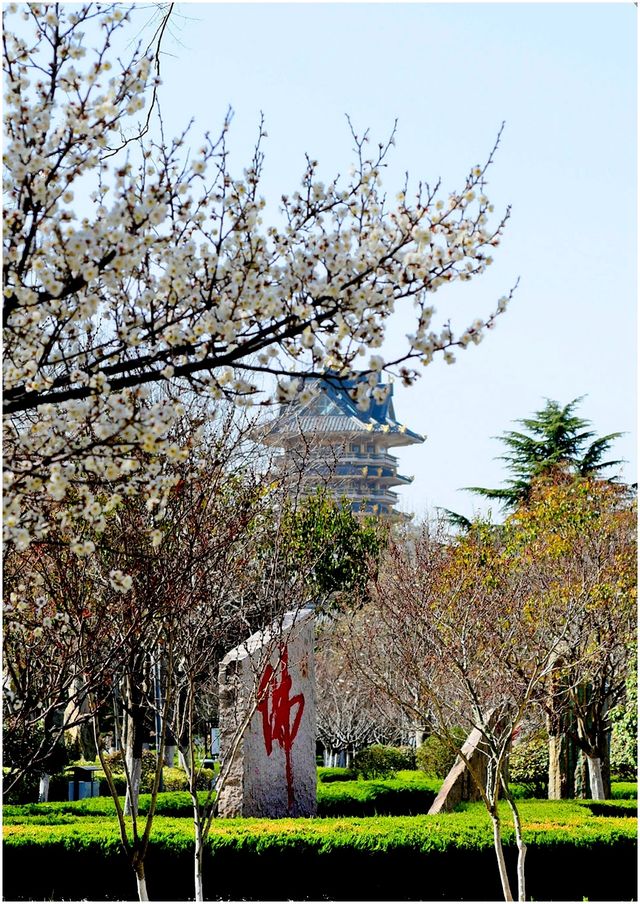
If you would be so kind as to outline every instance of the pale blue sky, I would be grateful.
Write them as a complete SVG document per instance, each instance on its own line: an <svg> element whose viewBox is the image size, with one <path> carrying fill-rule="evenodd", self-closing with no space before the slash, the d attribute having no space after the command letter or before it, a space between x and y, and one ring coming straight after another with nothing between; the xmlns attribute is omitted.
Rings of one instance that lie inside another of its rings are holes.
<svg viewBox="0 0 640 904"><path fill-rule="evenodd" d="M306 152L319 160L322 179L346 172L353 159L346 113L359 131L369 127L374 140L384 140L398 118L397 143L385 179L386 190L394 196L407 169L412 183L442 177L445 192L460 186L469 168L487 157L503 119L506 126L487 192L499 210L510 202L514 211L492 268L480 279L440 290L435 297L437 325L449 318L459 326L492 310L496 300L521 277L515 301L480 347L462 352L454 365L432 364L414 389L395 388L398 418L428 437L424 445L400 451L401 471L415 475L414 484L400 491L403 509L421 514L440 505L469 515L481 502L458 488L470 485L496 486L502 482L501 445L491 438L542 406L547 396L563 403L586 394L581 410L599 432L628 431L613 451L628 462L622 476L636 480L636 19L637 9L630 3L451 4L406 3L180 3L163 60L161 103L167 133L177 132L194 116L193 147L206 129L217 133L228 105L235 111L230 140L232 170L239 174L249 161L261 110L265 113L268 135L263 193L274 210L281 194L295 190ZM412 327L402 314L391 333L391 345Z"/></svg>

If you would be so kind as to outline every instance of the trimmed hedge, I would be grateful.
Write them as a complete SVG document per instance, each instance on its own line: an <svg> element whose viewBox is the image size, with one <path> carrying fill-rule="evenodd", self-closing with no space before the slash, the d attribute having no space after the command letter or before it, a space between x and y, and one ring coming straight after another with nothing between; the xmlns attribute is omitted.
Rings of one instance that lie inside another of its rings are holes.
<svg viewBox="0 0 640 904"><path fill-rule="evenodd" d="M365 819L216 820L208 844L204 871L205 897L212 900L500 900L501 894L492 846L490 823L482 805L473 804L456 813L435 817L382 817ZM528 896L538 900L629 900L635 897L636 851L636 820L592 815L589 802L552 802L524 802L521 808L527 845ZM119 848L117 824L112 816L58 814L65 823L5 825L4 899L133 900L136 883ZM186 900L192 897L192 828L188 819L158 817L154 825L147 869L150 898L158 900ZM516 865L512 830L504 829L509 869ZM631 813L631 804L608 802L608 806Z"/></svg>
<svg viewBox="0 0 640 904"><path fill-rule="evenodd" d="M356 779L357 775L351 768L345 767L317 767L317 776L318 782L324 783L328 783L344 781L352 781Z"/></svg>
<svg viewBox="0 0 640 904"><path fill-rule="evenodd" d="M429 779L419 772L411 779L402 778L374 781L343 781L317 784L318 817L364 817L380 815L415 815L428 812L441 784L438 779ZM5 821L13 819L75 814L90 816L115 816L115 805L110 797L100 797L74 802L65 801L4 807ZM190 817L192 813L191 799L187 792L166 792L159 795L156 810L157 815L181 817ZM151 796L142 794L139 799L140 814L147 814ZM202 798L206 798L206 792L199 792Z"/></svg>
<svg viewBox="0 0 640 904"><path fill-rule="evenodd" d="M612 782L611 790L613 799L618 799L637 800L637 782L620 782Z"/></svg>
<svg viewBox="0 0 640 904"><path fill-rule="evenodd" d="M396 778L373 781L342 781L329 784L317 784L318 816L337 816L362 817L382 815L415 815L428 812L441 786L440 780L427 777L419 773L415 773L416 777L409 780L402 778Z"/></svg>

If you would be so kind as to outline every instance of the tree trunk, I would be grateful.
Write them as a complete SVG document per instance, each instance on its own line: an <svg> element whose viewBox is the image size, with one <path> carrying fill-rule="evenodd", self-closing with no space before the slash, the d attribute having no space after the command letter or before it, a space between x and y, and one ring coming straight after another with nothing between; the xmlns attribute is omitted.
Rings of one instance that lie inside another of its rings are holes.
<svg viewBox="0 0 640 904"><path fill-rule="evenodd" d="M195 901L199 902L204 901L203 888L203 877L202 873L203 863L203 854L204 846L202 836L202 828L199 818L196 823L195 840L194 863L195 897Z"/></svg>
<svg viewBox="0 0 640 904"><path fill-rule="evenodd" d="M602 762L600 757L587 755L586 757L590 788L590 798L596 800L606 800L603 777Z"/></svg>
<svg viewBox="0 0 640 904"><path fill-rule="evenodd" d="M140 785L142 770L142 759L127 752L127 766L129 773L129 780L127 787L124 812L126 816L133 815L137 815L140 789Z"/></svg>
<svg viewBox="0 0 640 904"><path fill-rule="evenodd" d="M493 832L494 848L496 855L502 887L504 899L506 901L513 901L513 897L509 881L500 832L500 820L496 812L491 814Z"/></svg>
<svg viewBox="0 0 640 904"><path fill-rule="evenodd" d="M40 777L38 799L38 803L47 802L48 798L50 778L50 774L43 773Z"/></svg>
<svg viewBox="0 0 640 904"><path fill-rule="evenodd" d="M518 853L517 868L518 896L518 901L526 901L525 866L525 860L527 848L522 835L522 827L519 812L514 800L508 791L505 794L511 810L516 837L516 841Z"/></svg>
<svg viewBox="0 0 640 904"><path fill-rule="evenodd" d="M138 863L134 868L135 870L138 895L138 900L143 901L147 901L149 900L143 863Z"/></svg>
<svg viewBox="0 0 640 904"><path fill-rule="evenodd" d="M572 715L566 709L566 704L562 704L556 699L551 700L552 711L546 717L548 736L549 768L548 773L548 798L557 800L564 799L572 799L575 795L575 772L578 756L578 752L575 741L571 733Z"/></svg>
<svg viewBox="0 0 640 904"><path fill-rule="evenodd" d="M173 767L175 762L175 757L177 748L176 745L166 745L165 749L164 758L164 763L166 766Z"/></svg>
<svg viewBox="0 0 640 904"><path fill-rule="evenodd" d="M142 769L143 736L144 722L144 711L139 701L137 689L131 688L129 694L129 704L127 718L126 745L126 762L129 775L125 804L125 815L137 815Z"/></svg>

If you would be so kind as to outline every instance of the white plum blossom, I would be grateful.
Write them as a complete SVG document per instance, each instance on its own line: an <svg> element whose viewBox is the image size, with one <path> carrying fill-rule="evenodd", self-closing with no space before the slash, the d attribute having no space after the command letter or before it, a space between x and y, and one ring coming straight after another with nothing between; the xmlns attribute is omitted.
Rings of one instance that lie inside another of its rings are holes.
<svg viewBox="0 0 640 904"><path fill-rule="evenodd" d="M113 589L121 593L127 592L131 589L133 582L132 577L123 573L120 569L114 569L109 572L109 581Z"/></svg>
<svg viewBox="0 0 640 904"><path fill-rule="evenodd" d="M493 156L470 171L460 188L445 197L424 182L412 201L404 188L390 204L380 178L395 135L370 154L367 136L353 134L356 160L346 180L321 181L317 161L308 157L299 188L281 196L282 223L277 227L263 224L265 201L260 192L265 131L261 121L254 156L240 177L232 173L227 142L230 118L190 156L186 133L166 142L153 114L159 46L125 59L112 48L133 46L135 5L120 9L88 5L12 4L4 8L4 360L5 538L23 548L33 537L45 536L51 519L100 529L125 495L140 492L162 501L173 481L154 461L182 459L170 431L181 413L175 402L187 391L248 405L265 398L265 372L276 378L276 400L290 401L306 391L304 376L354 372L371 350L383 348L387 324L394 315L413 318L405 351L390 364L381 352L369 358L370 381L360 382L354 401L364 409L382 371L398 374L409 385L419 374L404 363L429 364L438 353L453 361L452 348L478 342L511 297L501 298L498 309L456 336L450 329L434 333L432 293L447 283L470 280L488 267L510 211L490 227L485 175ZM86 540L75 536L78 555L86 555Z"/></svg>

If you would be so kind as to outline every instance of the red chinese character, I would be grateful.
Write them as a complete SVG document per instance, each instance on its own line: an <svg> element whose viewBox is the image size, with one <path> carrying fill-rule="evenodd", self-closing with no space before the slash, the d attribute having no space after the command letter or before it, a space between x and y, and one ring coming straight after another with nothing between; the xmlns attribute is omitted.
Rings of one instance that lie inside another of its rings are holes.
<svg viewBox="0 0 640 904"><path fill-rule="evenodd" d="M258 701L257 709L261 713L264 739L267 755L271 755L275 741L285 751L286 776L288 795L288 809L290 813L294 802L291 751L293 742L297 734L304 709L304 697L302 693L291 697L292 681L288 668L288 648L283 644L280 649L280 679L278 683L276 670L269 663L265 668L259 684L257 693ZM295 708L293 723L290 716Z"/></svg>

